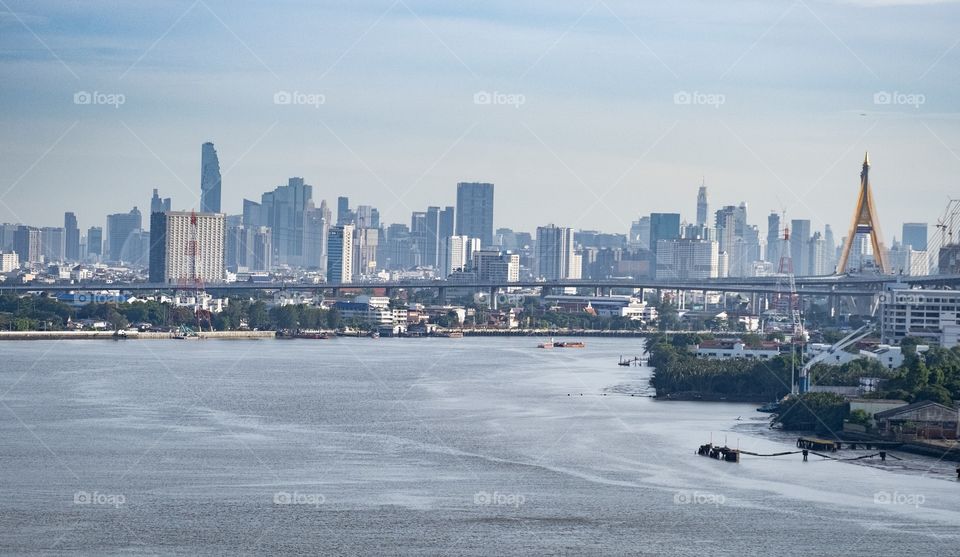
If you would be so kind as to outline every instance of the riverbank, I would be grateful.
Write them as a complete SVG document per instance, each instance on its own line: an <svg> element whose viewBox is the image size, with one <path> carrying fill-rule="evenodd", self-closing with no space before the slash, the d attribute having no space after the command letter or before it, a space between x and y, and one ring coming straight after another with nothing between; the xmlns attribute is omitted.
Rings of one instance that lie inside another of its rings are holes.
<svg viewBox="0 0 960 557"><path fill-rule="evenodd" d="M10 341L19 340L115 340L138 339L173 339L173 333L165 332L152 332L124 331L122 335L117 335L112 331L0 331L0 341L6 340ZM277 335L275 331L201 331L196 334L200 339L250 339L273 338Z"/></svg>

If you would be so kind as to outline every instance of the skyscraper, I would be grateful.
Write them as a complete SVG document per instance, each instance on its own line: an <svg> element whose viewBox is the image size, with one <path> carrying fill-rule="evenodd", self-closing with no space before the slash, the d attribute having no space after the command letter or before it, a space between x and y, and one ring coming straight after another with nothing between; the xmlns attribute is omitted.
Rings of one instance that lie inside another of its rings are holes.
<svg viewBox="0 0 960 557"><path fill-rule="evenodd" d="M331 224L332 214L325 201L321 201L320 208L314 208L311 200L310 207L305 210L304 217L304 260L303 264L305 267L324 270L326 264L327 256L327 241L328 231Z"/></svg>
<svg viewBox="0 0 960 557"><path fill-rule="evenodd" d="M661 240L679 239L680 235L680 215L677 213L651 213L650 218L650 235L649 248L655 255L657 252L657 243Z"/></svg>
<svg viewBox="0 0 960 557"><path fill-rule="evenodd" d="M41 230L37 228L28 226L19 226L14 233L13 249L18 255L21 264L26 264L40 262L42 258Z"/></svg>
<svg viewBox="0 0 960 557"><path fill-rule="evenodd" d="M202 144L201 166L201 202L200 213L217 213L221 212L221 176L218 156L213 144L214 143L209 142Z"/></svg>
<svg viewBox="0 0 960 557"><path fill-rule="evenodd" d="M87 236L87 255L103 256L103 251L102 247L103 241L103 231L101 227L93 226L88 229Z"/></svg>
<svg viewBox="0 0 960 557"><path fill-rule="evenodd" d="M927 250L928 236L927 238L928 227L926 223L904 223L902 229L902 245L908 245L914 250L919 251L923 251Z"/></svg>
<svg viewBox="0 0 960 557"><path fill-rule="evenodd" d="M340 226L347 224L353 224L355 219L355 213L349 209L349 198L342 196L337 198L337 225Z"/></svg>
<svg viewBox="0 0 960 557"><path fill-rule="evenodd" d="M64 254L66 260L71 261L80 261L80 232L78 226L76 215L72 212L65 212L64 217L65 243Z"/></svg>
<svg viewBox="0 0 960 557"><path fill-rule="evenodd" d="M696 224L701 226L706 225L708 216L708 210L707 189L705 185L701 185L698 192L697 199L697 217Z"/></svg>
<svg viewBox="0 0 960 557"><path fill-rule="evenodd" d="M65 232L64 228L56 227L43 227L41 230L41 252L46 262L60 262L64 260L65 244Z"/></svg>
<svg viewBox="0 0 960 557"><path fill-rule="evenodd" d="M547 280L558 280L579 277L579 268L574 269L577 265L575 256L574 233L573 228L559 227L552 225L537 228L536 255L538 276Z"/></svg>
<svg viewBox="0 0 960 557"><path fill-rule="evenodd" d="M456 223L454 234L479 239L484 247L493 245L494 183L472 183L462 182L457 184Z"/></svg>
<svg viewBox="0 0 960 557"><path fill-rule="evenodd" d="M120 262L123 258L124 248L131 237L142 229L142 217L140 212L136 206L128 213L122 213L112 214L107 216L107 255L106 260L112 262Z"/></svg>
<svg viewBox="0 0 960 557"><path fill-rule="evenodd" d="M151 214L155 212L166 212L172 210L171 204L172 206L171 198L161 198L158 193L158 189L154 187L151 202Z"/></svg>
<svg viewBox="0 0 960 557"><path fill-rule="evenodd" d="M775 212L771 212L768 216L768 227L767 240L766 261L772 263L774 271L778 270L781 256L780 250L782 241L781 219L779 214Z"/></svg>
<svg viewBox="0 0 960 557"><path fill-rule="evenodd" d="M312 202L312 186L305 184L303 178L291 177L286 186L279 186L272 191L263 194L261 200L261 217L259 225L269 226L273 233L272 244L276 257L274 259L274 264L297 266L303 265L303 251L305 212Z"/></svg>
<svg viewBox="0 0 960 557"><path fill-rule="evenodd" d="M327 248L328 259L327 264L327 282L336 284L352 282L352 271L353 243L354 229L353 225L346 225L330 227L328 235Z"/></svg>
<svg viewBox="0 0 960 557"><path fill-rule="evenodd" d="M811 221L806 219L793 219L791 222L790 237L790 256L792 260L793 273L797 276L805 276L811 274L811 267L809 253L809 245L811 237Z"/></svg>
<svg viewBox="0 0 960 557"><path fill-rule="evenodd" d="M225 216L220 213L171 212L152 213L150 230L149 281L157 283L172 283L221 282L225 276Z"/></svg>

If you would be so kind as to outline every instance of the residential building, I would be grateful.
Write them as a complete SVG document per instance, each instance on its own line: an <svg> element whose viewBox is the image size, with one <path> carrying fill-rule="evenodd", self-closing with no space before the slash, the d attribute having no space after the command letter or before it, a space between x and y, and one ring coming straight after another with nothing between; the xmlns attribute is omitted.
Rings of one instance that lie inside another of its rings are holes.
<svg viewBox="0 0 960 557"><path fill-rule="evenodd" d="M558 227L552 224L547 226L537 228L536 252L537 268L537 276L546 280L559 280L579 277L581 265L575 259L574 232L572 228Z"/></svg>
<svg viewBox="0 0 960 557"><path fill-rule="evenodd" d="M881 343L897 346L903 338L908 336L921 338L946 347L956 346L960 341L960 291L951 290L914 289L890 287L882 293L880 306L881 318Z"/></svg>
<svg viewBox="0 0 960 557"><path fill-rule="evenodd" d="M354 226L349 224L331 227L328 232L327 251L327 283L352 283L353 269L353 248Z"/></svg>
<svg viewBox="0 0 960 557"><path fill-rule="evenodd" d="M180 211L172 211L151 214L149 272L150 282L173 284L178 283L188 284L221 282L225 277L225 243L226 237L225 216L221 213L200 213Z"/></svg>
<svg viewBox="0 0 960 557"><path fill-rule="evenodd" d="M719 278L719 256L718 243L714 241L691 239L665 239L658 242L656 256L656 279L665 279L689 280Z"/></svg>
<svg viewBox="0 0 960 557"><path fill-rule="evenodd" d="M119 262L123 261L123 255L128 242L134 234L142 229L142 217L140 212L136 206L130 212L113 214L107 216L107 251L105 260L109 262ZM130 253L131 249L127 247L126 252ZM139 249L133 251L139 252Z"/></svg>

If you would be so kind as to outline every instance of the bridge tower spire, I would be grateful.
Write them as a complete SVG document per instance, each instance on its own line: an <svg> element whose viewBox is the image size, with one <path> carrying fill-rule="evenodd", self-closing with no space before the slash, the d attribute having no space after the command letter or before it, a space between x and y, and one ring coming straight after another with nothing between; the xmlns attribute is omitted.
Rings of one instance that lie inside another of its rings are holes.
<svg viewBox="0 0 960 557"><path fill-rule="evenodd" d="M849 257L857 234L870 234L874 260L881 274L889 272L887 257L883 243L875 204L869 179L870 162L868 153L865 153L861 174L861 181L858 199L851 224L843 247L836 271L839 275L847 272Z"/></svg>

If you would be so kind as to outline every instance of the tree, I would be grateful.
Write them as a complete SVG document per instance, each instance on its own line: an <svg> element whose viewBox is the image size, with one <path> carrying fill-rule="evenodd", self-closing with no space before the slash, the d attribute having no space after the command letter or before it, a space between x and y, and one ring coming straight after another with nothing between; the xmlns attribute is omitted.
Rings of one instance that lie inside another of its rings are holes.
<svg viewBox="0 0 960 557"><path fill-rule="evenodd" d="M772 424L780 424L784 430L811 430L821 433L833 433L842 429L843 420L848 414L849 405L842 396L832 393L808 392L798 397L790 397L781 404L778 412L772 419Z"/></svg>

